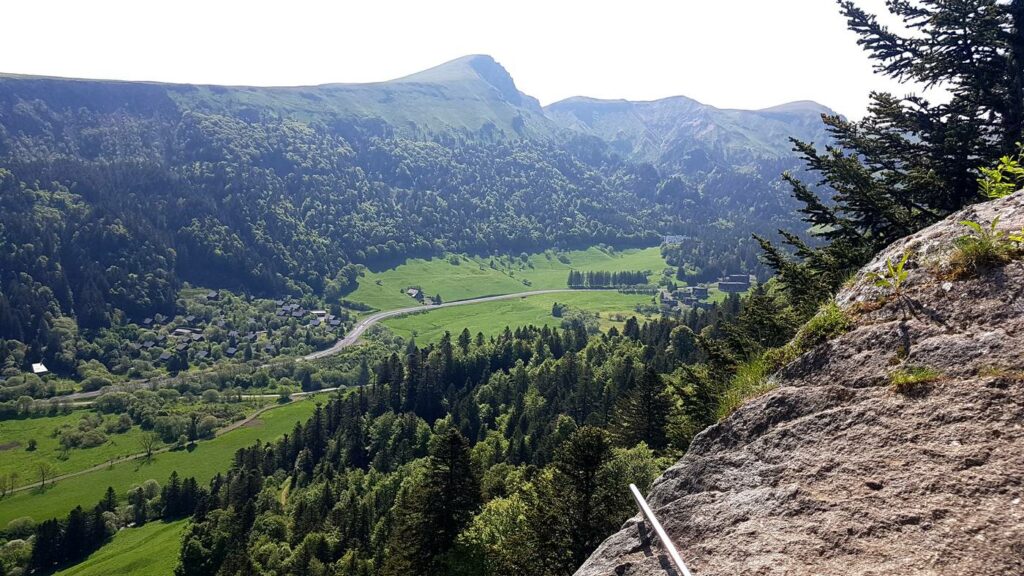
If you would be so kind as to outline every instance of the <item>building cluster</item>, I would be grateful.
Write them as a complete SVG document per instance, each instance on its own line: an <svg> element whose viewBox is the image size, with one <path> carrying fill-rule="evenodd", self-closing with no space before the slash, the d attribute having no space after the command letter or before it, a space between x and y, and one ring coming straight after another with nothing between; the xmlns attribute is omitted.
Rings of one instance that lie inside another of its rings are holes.
<svg viewBox="0 0 1024 576"><path fill-rule="evenodd" d="M751 277L747 274L731 274L718 282L718 289L723 292L728 293L740 293L745 292L750 288L751 282Z"/></svg>
<svg viewBox="0 0 1024 576"><path fill-rule="evenodd" d="M309 311L304 309L301 304L289 302L289 299L274 301L277 307L276 316L284 318L287 317L299 319L309 318L306 325L311 327L326 326L333 328L340 327L342 323L341 319L325 310L313 310Z"/></svg>
<svg viewBox="0 0 1024 576"><path fill-rule="evenodd" d="M667 312L677 311L680 307L699 308L708 308L712 305L706 301L710 296L710 287L704 284L684 287L673 290L662 289L659 294L659 301L663 310ZM715 283L717 290L726 293L740 293L745 292L751 287L751 276L744 274L731 274L724 277Z"/></svg>
<svg viewBox="0 0 1024 576"><path fill-rule="evenodd" d="M145 330L140 341L128 343L127 347L132 354L161 363L168 363L175 357L194 361L211 360L215 357L234 357L248 346L251 350L273 356L277 354L279 345L270 336L271 328L282 323L324 329L330 332L344 330L343 320L326 310L307 310L300 304L288 297L274 301L276 308L272 317L265 313L248 317L240 321L230 320L222 309L211 318L202 318L192 314L170 318L160 314L145 318L139 324ZM201 297L208 304L216 304L222 300L219 291L210 291ZM276 317L276 322L270 323Z"/></svg>
<svg viewBox="0 0 1024 576"><path fill-rule="evenodd" d="M222 316L215 317L204 326L202 321L198 321L194 314L169 320L159 313L156 317L143 319L142 326L156 333L145 337L144 341L128 343L128 348L137 355L154 349L163 351L155 359L161 363L168 363L174 355L186 355L190 360L199 361L209 358L212 354L212 344L228 343L228 347L223 350L226 356L233 357L244 343L255 343L261 334L266 334L265 330L249 330L244 333L229 328L227 319ZM208 336L206 328L210 326L222 329L214 332L218 336ZM248 318L249 325L254 327L258 324L256 318Z"/></svg>
<svg viewBox="0 0 1024 576"><path fill-rule="evenodd" d="M684 306L692 308L706 308L711 305L705 301L709 296L709 287L702 285L696 286L689 286L670 291L664 288L660 293L660 302L663 309L668 312L677 310L680 306Z"/></svg>

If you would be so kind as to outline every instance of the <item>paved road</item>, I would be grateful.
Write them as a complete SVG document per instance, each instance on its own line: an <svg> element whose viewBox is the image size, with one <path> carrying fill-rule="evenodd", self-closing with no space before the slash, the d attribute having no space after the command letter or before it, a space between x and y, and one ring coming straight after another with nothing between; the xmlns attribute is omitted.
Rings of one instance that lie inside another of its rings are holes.
<svg viewBox="0 0 1024 576"><path fill-rule="evenodd" d="M329 348L298 358L300 360L313 360L331 356L357 343L366 330L376 323L386 319L414 313L424 312L441 308L520 298L544 294L589 291L608 291L604 289L572 289L566 288L528 291L501 295L479 297L442 303L441 305L421 305L375 313L359 321L351 331ZM144 387L157 388L162 386L161 381L173 382L173 377L164 375L149 379L134 380L97 391L71 393L60 397L61 400L74 402L93 399L110 390L132 390Z"/></svg>
<svg viewBox="0 0 1024 576"><path fill-rule="evenodd" d="M356 344L365 331L375 324L383 320L404 315L429 311L442 308L513 299L545 294L587 291L599 291L603 289L548 289L474 298L443 303L439 305L422 305L374 313L359 321L349 333L329 348L301 357L301 360L314 360L336 354L346 348ZM47 483L85 474L106 468L111 465L146 457L141 453L123 457L82 470L48 479ZM217 431L218 436L245 425L267 410L278 407L276 405L264 408L244 419L233 423ZM68 400L86 400L98 396L102 391L73 393L60 398ZM293 401L307 395L335 391L337 387L308 392L299 392L291 395ZM40 486L38 482L15 488L12 493ZM128 383L135 387L148 384L149 380L141 380ZM170 446L153 452L153 455L168 451ZM252 395L263 397L273 397L277 395Z"/></svg>
<svg viewBox="0 0 1024 576"><path fill-rule="evenodd" d="M443 303L439 305L422 305L379 312L373 314L359 321L349 333L329 348L303 356L301 360L314 360L336 354L342 350L355 344L366 330L375 324L383 320L404 315L428 311L443 308L519 298L545 294L569 292L592 291L598 291L602 289L570 289L553 289L529 291L502 295L480 297Z"/></svg>

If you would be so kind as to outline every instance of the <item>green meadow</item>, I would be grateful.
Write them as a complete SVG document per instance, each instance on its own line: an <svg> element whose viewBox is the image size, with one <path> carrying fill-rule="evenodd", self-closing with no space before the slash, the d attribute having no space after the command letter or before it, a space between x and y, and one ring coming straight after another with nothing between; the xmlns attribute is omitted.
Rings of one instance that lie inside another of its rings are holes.
<svg viewBox="0 0 1024 576"><path fill-rule="evenodd" d="M429 297L438 294L446 301L535 290L566 288L569 270L596 271L650 270L655 277L667 266L658 247L617 251L606 251L593 247L586 250L556 254L552 252L530 255L524 263L520 258L488 258L457 256L429 259L413 259L391 269L376 272L368 271L359 280L357 288L345 298L382 310L407 307L416 303L404 293L409 286L420 286Z"/></svg>
<svg viewBox="0 0 1024 576"><path fill-rule="evenodd" d="M61 475L89 468L107 461L143 452L139 441L144 432L137 425L124 433L108 435L108 441L102 445L90 448L74 448L62 455L59 437L53 432L64 425L76 426L86 411L77 410L65 415L37 417L0 421L0 475L14 473L18 475L17 486L38 482L37 468L39 464L49 464L52 469L51 476ZM30 440L36 440L36 450L27 450ZM164 447L161 442L156 448Z"/></svg>
<svg viewBox="0 0 1024 576"><path fill-rule="evenodd" d="M423 343L438 339L447 330L455 335L467 327L472 335L481 332L486 336L498 334L507 326L513 328L526 325L543 326L559 326L563 319L552 316L553 303L557 302L599 313L603 328L622 323L616 319L619 315L626 317L636 315L635 305L651 303L653 296L623 294L613 291L588 291L547 294L437 309L422 313L385 320L383 324L397 334L406 338L415 337L418 342Z"/></svg>
<svg viewBox="0 0 1024 576"><path fill-rule="evenodd" d="M56 573L56 576L105 576L122 574L136 576L169 576L177 565L182 533L187 525L187 519L173 522L151 522L139 528L124 529L118 532L110 542L76 565Z"/></svg>
<svg viewBox="0 0 1024 576"><path fill-rule="evenodd" d="M312 414L315 404L314 399L306 398L266 411L250 423L210 440L197 443L192 451L185 450L166 452L155 455L150 461L140 460L119 463L109 467L62 480L47 486L46 490L28 489L10 495L0 501L0 526L5 526L11 519L27 516L39 521L54 517L62 517L75 506L91 507L100 500L108 486L112 486L122 498L131 486L153 479L163 484L173 470L183 477L194 476L204 486L216 473L226 471L236 451L259 440L269 441L291 431L296 422L305 420ZM22 421L11 421L15 426Z"/></svg>

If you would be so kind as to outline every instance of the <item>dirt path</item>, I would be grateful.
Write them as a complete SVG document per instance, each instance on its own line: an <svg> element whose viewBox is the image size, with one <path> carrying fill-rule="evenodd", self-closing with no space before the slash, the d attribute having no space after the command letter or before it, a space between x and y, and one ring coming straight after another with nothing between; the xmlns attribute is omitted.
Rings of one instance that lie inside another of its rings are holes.
<svg viewBox="0 0 1024 576"><path fill-rule="evenodd" d="M48 478L45 483L49 486L59 481L103 470L115 465L142 459L148 456L145 452L138 453L110 460L88 468ZM272 404L259 409L241 420L233 422L215 431L215 438L252 423L260 416L266 412L280 407L286 404ZM336 391L340 388L335 387L314 391L293 393L288 397L292 401L300 400L311 395ZM41 482L35 482L12 489L9 494L40 487ZM148 457L155 456L173 450L175 446L166 446L152 452Z"/></svg>

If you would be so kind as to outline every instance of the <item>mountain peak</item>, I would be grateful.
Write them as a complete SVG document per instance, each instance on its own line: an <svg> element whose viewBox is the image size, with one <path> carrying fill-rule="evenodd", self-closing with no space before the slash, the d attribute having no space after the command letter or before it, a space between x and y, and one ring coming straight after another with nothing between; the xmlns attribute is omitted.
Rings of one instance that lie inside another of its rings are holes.
<svg viewBox="0 0 1024 576"><path fill-rule="evenodd" d="M483 81L498 91L509 103L518 104L522 103L522 96L508 71L491 56L483 54L475 54L457 58L420 72L396 79L392 82L439 84L448 84L457 82L476 81Z"/></svg>
<svg viewBox="0 0 1024 576"><path fill-rule="evenodd" d="M836 114L833 110L826 106L811 100L798 100L758 110L758 112L767 113L804 113L827 114Z"/></svg>

